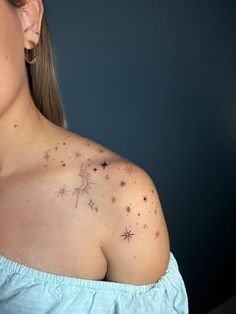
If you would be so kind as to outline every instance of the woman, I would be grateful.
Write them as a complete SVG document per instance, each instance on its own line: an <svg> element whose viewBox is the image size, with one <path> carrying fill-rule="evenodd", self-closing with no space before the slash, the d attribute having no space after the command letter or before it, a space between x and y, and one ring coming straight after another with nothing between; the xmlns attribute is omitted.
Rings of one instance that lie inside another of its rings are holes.
<svg viewBox="0 0 236 314"><path fill-rule="evenodd" d="M0 185L0 313L143 313L188 313L188 302L185 287L175 259L170 249L168 232L157 190L151 178L142 168L96 142L69 131L67 127L54 70L52 49L42 0L0 0Z"/></svg>

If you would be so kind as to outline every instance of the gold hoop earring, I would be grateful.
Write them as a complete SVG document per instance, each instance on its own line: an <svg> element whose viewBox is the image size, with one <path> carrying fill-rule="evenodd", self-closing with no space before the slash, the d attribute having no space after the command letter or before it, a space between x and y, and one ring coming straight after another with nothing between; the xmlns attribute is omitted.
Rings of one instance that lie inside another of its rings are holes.
<svg viewBox="0 0 236 314"><path fill-rule="evenodd" d="M30 64L35 64L38 56L39 50L39 44L37 44L33 41L30 40L28 41L32 47L33 48L29 49L24 48L25 50L25 60Z"/></svg>

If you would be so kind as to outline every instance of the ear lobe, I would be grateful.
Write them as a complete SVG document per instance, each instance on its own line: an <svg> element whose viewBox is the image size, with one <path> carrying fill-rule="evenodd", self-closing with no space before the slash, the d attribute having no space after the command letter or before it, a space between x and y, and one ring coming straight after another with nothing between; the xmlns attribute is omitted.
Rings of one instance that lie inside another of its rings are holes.
<svg viewBox="0 0 236 314"><path fill-rule="evenodd" d="M28 0L25 5L18 9L19 17L21 22L24 39L24 46L27 50L32 48L29 43L29 39L33 41L37 44L39 40L39 36L41 27L42 18L44 10L42 0Z"/></svg>

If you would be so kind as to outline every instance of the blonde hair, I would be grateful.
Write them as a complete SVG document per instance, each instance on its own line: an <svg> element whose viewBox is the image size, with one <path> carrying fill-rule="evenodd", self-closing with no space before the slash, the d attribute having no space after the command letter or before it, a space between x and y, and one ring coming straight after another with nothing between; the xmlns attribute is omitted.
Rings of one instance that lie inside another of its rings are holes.
<svg viewBox="0 0 236 314"><path fill-rule="evenodd" d="M47 18L44 5L44 11L42 19L41 26L40 37L38 46L39 52L36 63L34 64L30 64L26 62L27 73L31 96L35 104L40 112L48 119L55 124L66 129L68 128L65 113L63 107L62 99L59 88L56 71L55 62L56 59L50 36L50 32L49 27L47 22ZM14 7L19 8L25 4L27 0L7 0L8 3Z"/></svg>

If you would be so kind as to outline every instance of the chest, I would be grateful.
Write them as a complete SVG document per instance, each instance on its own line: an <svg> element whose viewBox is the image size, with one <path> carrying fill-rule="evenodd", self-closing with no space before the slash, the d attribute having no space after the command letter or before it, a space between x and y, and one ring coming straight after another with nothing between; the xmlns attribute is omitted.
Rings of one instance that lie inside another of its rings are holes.
<svg viewBox="0 0 236 314"><path fill-rule="evenodd" d="M1 185L0 198L0 254L8 258L33 268L48 272L74 277L89 279L100 280L104 278L107 270L107 263L101 249L98 222L91 213L84 208L86 204L80 203L80 207L75 209L69 202L60 203L47 192L47 187L41 188L32 186L20 185L6 185Z"/></svg>

